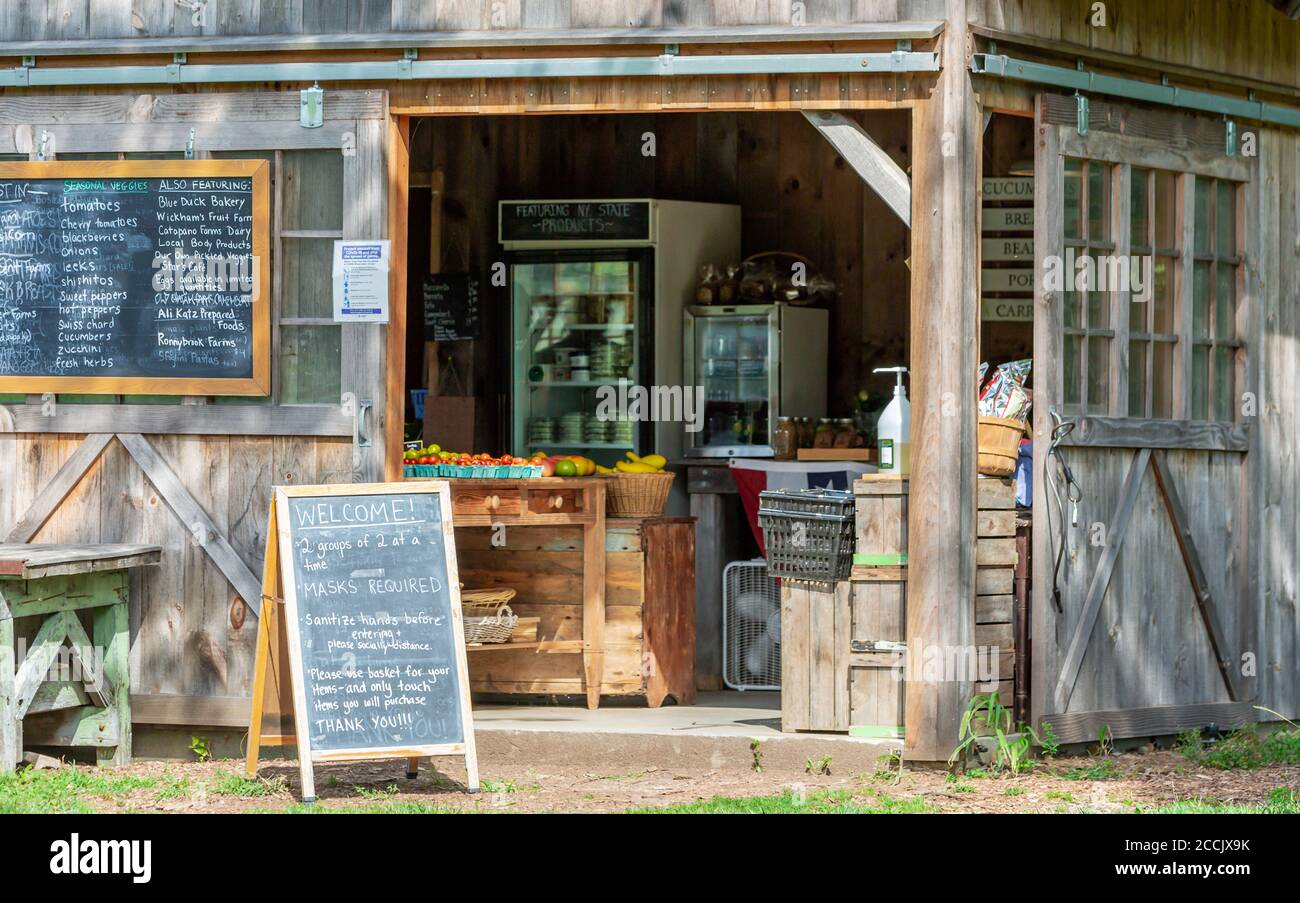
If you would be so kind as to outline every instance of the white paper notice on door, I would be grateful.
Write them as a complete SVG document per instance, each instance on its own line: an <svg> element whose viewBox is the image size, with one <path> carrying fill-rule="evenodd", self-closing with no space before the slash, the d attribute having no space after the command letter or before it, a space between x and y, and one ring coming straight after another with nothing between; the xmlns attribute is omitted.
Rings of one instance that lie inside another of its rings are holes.
<svg viewBox="0 0 1300 903"><path fill-rule="evenodd" d="M387 323L389 318L389 290L390 244L389 240L335 240L332 274L334 322L360 322Z"/></svg>

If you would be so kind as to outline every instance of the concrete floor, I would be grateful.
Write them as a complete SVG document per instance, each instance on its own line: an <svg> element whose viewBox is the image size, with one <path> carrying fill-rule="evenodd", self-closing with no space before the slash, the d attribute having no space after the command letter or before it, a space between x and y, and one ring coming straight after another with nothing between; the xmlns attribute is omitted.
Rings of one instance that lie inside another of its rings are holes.
<svg viewBox="0 0 1300 903"><path fill-rule="evenodd" d="M764 740L805 739L898 746L899 742L850 738L847 734L825 733L781 733L780 692L764 691L700 692L695 705L681 706L668 703L657 709L649 709L639 697L627 701L607 697L596 711L581 705L475 703L474 718L476 731L529 731L601 734L634 734L664 736L743 737Z"/></svg>

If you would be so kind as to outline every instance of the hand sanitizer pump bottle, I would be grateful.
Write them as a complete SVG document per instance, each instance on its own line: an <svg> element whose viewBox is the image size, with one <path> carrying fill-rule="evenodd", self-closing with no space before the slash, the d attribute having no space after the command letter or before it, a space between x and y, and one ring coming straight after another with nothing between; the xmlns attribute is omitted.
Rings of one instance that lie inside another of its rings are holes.
<svg viewBox="0 0 1300 903"><path fill-rule="evenodd" d="M896 374L896 385L893 398L882 412L877 424L878 449L877 467L879 472L906 475L910 470L910 406L903 383L903 375L908 369L900 366L874 369L875 373L888 372Z"/></svg>

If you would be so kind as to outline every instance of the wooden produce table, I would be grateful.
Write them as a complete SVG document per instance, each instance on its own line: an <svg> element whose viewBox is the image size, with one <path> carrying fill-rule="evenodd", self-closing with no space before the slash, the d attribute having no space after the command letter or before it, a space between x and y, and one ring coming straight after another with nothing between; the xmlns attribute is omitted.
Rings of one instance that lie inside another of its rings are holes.
<svg viewBox="0 0 1300 903"><path fill-rule="evenodd" d="M519 655L543 653L582 654L582 688L590 709L598 708L604 671L605 589L605 481L598 479L559 478L537 478L529 479L451 479L453 524L457 530L459 554L461 528L486 527L507 542L519 527L578 527L582 532L581 573L581 629L579 637L528 644L509 644L504 651ZM461 558L460 579L466 586L493 585L475 574L470 580L465 562ZM469 646L469 652L497 651L496 645Z"/></svg>
<svg viewBox="0 0 1300 903"><path fill-rule="evenodd" d="M538 643L487 644L470 647L471 689L479 693L563 695L584 693L593 708L601 696L644 696L649 706L657 708L670 695L681 705L695 702L694 660L695 654L695 521L691 517L613 518L603 521L601 569L593 571L589 563L593 549L575 526L557 522L526 530L506 528L504 537L492 528L466 524L462 517L455 518L459 578L468 588L512 587L518 594L510 604L516 615L540 618ZM565 650L580 639L602 654L599 683L576 667L567 656L538 654ZM591 577L601 579L601 618L588 617L593 595L584 588ZM565 490L581 480L557 480Z"/></svg>
<svg viewBox="0 0 1300 903"><path fill-rule="evenodd" d="M124 765L131 761L131 720L129 674L129 568L158 564L162 554L159 546L111 544L70 545L0 544L0 768L10 769L21 759L24 741L33 746L94 747L99 765ZM43 617L21 665L15 666L15 618ZM66 641L72 649L70 680L45 680ZM88 635L77 613L89 610L93 630Z"/></svg>

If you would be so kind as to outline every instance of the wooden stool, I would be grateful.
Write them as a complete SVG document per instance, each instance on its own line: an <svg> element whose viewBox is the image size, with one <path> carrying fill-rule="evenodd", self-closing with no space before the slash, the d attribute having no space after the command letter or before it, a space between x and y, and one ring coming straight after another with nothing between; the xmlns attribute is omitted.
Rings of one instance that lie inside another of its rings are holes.
<svg viewBox="0 0 1300 903"><path fill-rule="evenodd" d="M24 742L24 717L32 717L25 741L34 746L95 747L98 765L125 765L131 761L131 721L129 677L129 568L160 563L161 551L159 546L108 544L70 545L0 544L0 768L9 770L21 760ZM16 666L14 619L44 616L21 665ZM45 680L66 641L80 669L76 680ZM93 642L83 627L77 612L91 610Z"/></svg>

